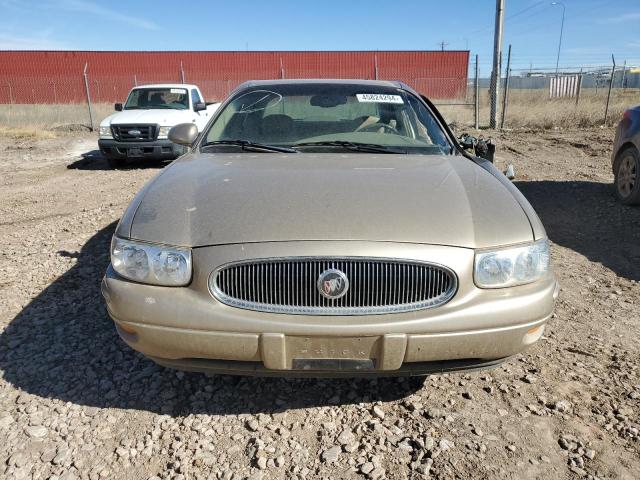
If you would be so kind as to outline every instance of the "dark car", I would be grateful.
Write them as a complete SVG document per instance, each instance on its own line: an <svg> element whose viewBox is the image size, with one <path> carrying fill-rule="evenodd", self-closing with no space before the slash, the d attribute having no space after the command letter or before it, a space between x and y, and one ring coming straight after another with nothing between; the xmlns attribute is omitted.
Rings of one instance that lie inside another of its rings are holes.
<svg viewBox="0 0 640 480"><path fill-rule="evenodd" d="M640 179L637 177L640 172L640 105L625 111L616 131L612 156L612 165L615 178L614 184L616 195L623 204L630 205L636 205L640 204Z"/></svg>

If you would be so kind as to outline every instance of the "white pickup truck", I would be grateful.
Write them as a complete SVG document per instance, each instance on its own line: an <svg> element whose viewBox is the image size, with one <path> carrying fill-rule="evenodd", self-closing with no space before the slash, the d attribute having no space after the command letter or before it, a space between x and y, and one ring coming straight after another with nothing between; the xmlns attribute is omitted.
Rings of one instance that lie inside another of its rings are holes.
<svg viewBox="0 0 640 480"><path fill-rule="evenodd" d="M120 103L115 104L116 112L103 120L100 125L98 142L100 150L107 159L112 168L122 167L128 159L174 159L185 152L185 147L175 144L168 139L168 132L173 126L183 123L194 123L200 133L220 104L216 103L205 103L202 94L196 85L184 84L155 84L134 87L130 92L124 105Z"/></svg>

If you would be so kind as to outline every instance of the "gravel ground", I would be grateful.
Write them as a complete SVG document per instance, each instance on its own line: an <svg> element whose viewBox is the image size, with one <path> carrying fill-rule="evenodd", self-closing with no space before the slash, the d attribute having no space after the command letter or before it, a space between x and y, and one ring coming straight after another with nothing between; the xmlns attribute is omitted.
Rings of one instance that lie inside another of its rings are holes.
<svg viewBox="0 0 640 480"><path fill-rule="evenodd" d="M69 134L46 140L0 140L0 478L90 479L463 478L638 478L640 474L640 346L640 209L618 205L612 196L609 154L613 133L609 128L570 132L508 132L497 136L499 166L514 163L518 186L538 210L553 243L553 262L562 287L555 314L543 338L535 347L494 370L476 373L432 376L425 379L294 380L209 376L165 370L126 347L118 338L99 295L100 279L108 263L108 246L117 219L134 194L161 166L111 171L95 151L96 139L89 134Z"/></svg>

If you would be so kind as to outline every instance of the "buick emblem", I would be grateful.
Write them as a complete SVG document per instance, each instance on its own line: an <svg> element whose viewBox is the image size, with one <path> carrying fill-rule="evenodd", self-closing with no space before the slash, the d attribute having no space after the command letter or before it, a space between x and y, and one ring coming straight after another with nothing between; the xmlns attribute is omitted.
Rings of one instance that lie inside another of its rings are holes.
<svg viewBox="0 0 640 480"><path fill-rule="evenodd" d="M128 131L128 134L134 136L139 136L141 135L141 131L139 130L133 129Z"/></svg>
<svg viewBox="0 0 640 480"><path fill-rule="evenodd" d="M343 297L347 292L349 288L349 281L346 275L342 271L335 269L328 269L321 273L317 282L317 288L321 295L328 299L334 300Z"/></svg>

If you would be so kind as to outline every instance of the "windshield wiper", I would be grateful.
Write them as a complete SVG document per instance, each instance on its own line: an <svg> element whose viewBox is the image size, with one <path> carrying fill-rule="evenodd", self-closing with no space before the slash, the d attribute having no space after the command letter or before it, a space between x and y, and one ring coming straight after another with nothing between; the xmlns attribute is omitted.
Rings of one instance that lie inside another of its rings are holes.
<svg viewBox="0 0 640 480"><path fill-rule="evenodd" d="M231 145L240 146L243 150L261 152L270 152L293 153L299 153L294 148L264 144L253 142L252 141L237 139L239 140L221 140L208 142L202 145L202 148L210 146L221 145Z"/></svg>
<svg viewBox="0 0 640 480"><path fill-rule="evenodd" d="M377 144L335 140L335 141L302 142L292 145L296 147L317 146L340 147L355 151L375 153L400 154L406 154L406 151L391 148Z"/></svg>

